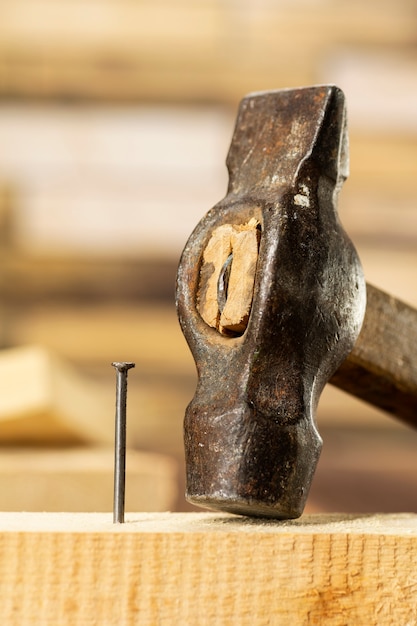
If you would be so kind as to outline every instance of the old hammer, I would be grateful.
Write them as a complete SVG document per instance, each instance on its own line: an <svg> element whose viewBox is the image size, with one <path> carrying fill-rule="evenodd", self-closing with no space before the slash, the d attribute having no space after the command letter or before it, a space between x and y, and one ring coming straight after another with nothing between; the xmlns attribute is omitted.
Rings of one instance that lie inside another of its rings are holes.
<svg viewBox="0 0 417 626"><path fill-rule="evenodd" d="M417 421L417 351L417 312L366 283L356 251L341 225L337 213L337 195L348 174L348 154L345 100L341 90L331 85L307 88L249 94L241 102L227 161L229 184L226 197L205 215L188 240L180 261L177 277L177 307L181 327L196 362L198 381L195 394L186 411L184 426L186 462L186 497L190 502L209 508L249 515L288 518L298 517L303 510L322 445L315 421L316 406L324 386L329 381L415 425Z"/></svg>

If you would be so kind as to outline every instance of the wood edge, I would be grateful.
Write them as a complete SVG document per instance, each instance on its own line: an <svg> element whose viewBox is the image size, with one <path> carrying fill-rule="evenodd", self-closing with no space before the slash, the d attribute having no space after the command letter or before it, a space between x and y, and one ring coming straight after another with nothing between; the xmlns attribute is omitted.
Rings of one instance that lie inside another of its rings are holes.
<svg viewBox="0 0 417 626"><path fill-rule="evenodd" d="M417 514L411 513L381 514L342 514L334 513L305 515L298 519L284 521L243 517L220 513L204 512L200 513L173 513L169 512L157 513L152 512L126 513L126 524L112 524L112 513L60 513L0 512L0 534L13 533L42 533L129 534L167 533L165 534L214 533L248 534L304 535L330 534L335 535L357 534L372 535L404 535L417 538Z"/></svg>

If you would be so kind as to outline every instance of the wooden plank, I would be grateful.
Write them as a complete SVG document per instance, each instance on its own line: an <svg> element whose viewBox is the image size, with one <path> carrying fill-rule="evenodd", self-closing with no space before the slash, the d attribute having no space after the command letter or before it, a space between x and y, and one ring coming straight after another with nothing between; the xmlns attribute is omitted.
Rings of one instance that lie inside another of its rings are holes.
<svg viewBox="0 0 417 626"><path fill-rule="evenodd" d="M351 353L329 382L402 419L417 428L417 310L368 284L367 289L367 305L364 323L359 337Z"/></svg>
<svg viewBox="0 0 417 626"><path fill-rule="evenodd" d="M2 448L0 456L0 511L83 511L88 512L111 511L113 506L113 480L114 452L113 448L71 448L40 449L25 447L27 448ZM164 455L127 449L126 511L165 511L171 509L177 502L177 466L173 459Z"/></svg>
<svg viewBox="0 0 417 626"><path fill-rule="evenodd" d="M3 289L4 297L62 298L76 293L77 297L171 297L177 261L185 242L202 214L223 197L227 186L225 162L234 115L229 109L179 107L108 107L85 105L76 107L12 105L3 103L0 108L0 173L4 182L0 191L0 214L5 209L0 237L5 245L8 233L9 249L0 264L7 277ZM340 196L340 215L346 230L357 245L360 238L391 251L395 243L403 252L405 243L414 252L417 223L415 204L415 182L417 175L417 143L413 124L405 135L393 133L390 121L386 119L382 134L350 134L351 156L351 175ZM390 285L367 278L392 293ZM391 271L392 259L386 259L384 270ZM398 93L395 102L409 101ZM369 97L356 95L357 101ZM347 93L348 110L351 99Z"/></svg>
<svg viewBox="0 0 417 626"><path fill-rule="evenodd" d="M315 515L284 523L235 517L219 514L129 514L125 525L112 525L110 514L60 514L0 513L0 581L3 623L21 626L91 624L136 624L251 625L325 624L331 626L350 624L370 626L415 624L417 619L417 515Z"/></svg>
<svg viewBox="0 0 417 626"><path fill-rule="evenodd" d="M3 0L0 7L0 93L29 96L78 96L91 98L122 99L149 98L235 101L248 91L278 84L292 86L317 81L317 67L342 42L345 47L365 44L413 47L415 39L414 6L409 2L385 3L382 11L378 2L350 4L348 10L342 12L336 4L296 2L279 6L275 2L246 5L208 1L197 3L187 0L173 4L166 0L134 2L113 0L76 2L69 0Z"/></svg>
<svg viewBox="0 0 417 626"><path fill-rule="evenodd" d="M411 185L417 174L417 142L414 128L409 128L409 135L393 130L387 133L388 124L384 133L382 129L372 134L361 132L354 129L350 136L350 159L351 169L349 181L349 185L373 188L377 191L382 188L386 194L393 190L400 194L404 185L411 191ZM394 214L402 208L393 206L392 210Z"/></svg>
<svg viewBox="0 0 417 626"><path fill-rule="evenodd" d="M0 351L0 446L42 446L112 445L114 440L115 398L115 375L110 361L137 357L137 368L129 380L127 441L132 448L148 449L183 455L182 424L184 409L192 394L194 383L192 359L172 310L172 326L175 331L172 336L164 324L169 318L163 311L152 313L152 309L143 315L136 311L123 320L133 329L139 326L139 334L133 333L130 337L130 345L122 340L128 338L123 328L121 344L107 317L104 326L97 316L98 336L92 339L92 363L95 370L94 375L74 366L56 353L38 345L27 345ZM67 339L80 347L84 339L76 332L72 335L72 321L69 315L62 331L68 335ZM112 334L110 346L96 352L94 340L100 341L101 332Z"/></svg>
<svg viewBox="0 0 417 626"><path fill-rule="evenodd" d="M92 380L86 380L79 372L63 359L39 346L25 346L0 351L0 440L3 444L32 445L53 445L91 443L112 443L114 435L114 387L106 389Z"/></svg>

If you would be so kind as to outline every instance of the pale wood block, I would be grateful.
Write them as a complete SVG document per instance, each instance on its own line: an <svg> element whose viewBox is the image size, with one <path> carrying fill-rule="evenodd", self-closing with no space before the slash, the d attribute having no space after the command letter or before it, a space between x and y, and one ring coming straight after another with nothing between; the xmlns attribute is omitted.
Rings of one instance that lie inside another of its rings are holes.
<svg viewBox="0 0 417 626"><path fill-rule="evenodd" d="M127 414L127 442L131 447L169 453L183 452L182 423L185 407L192 394L195 366L180 330L173 304L169 311L162 307L108 307L104 305L80 309L71 307L45 308L39 318L27 310L14 316L17 340L25 345L29 333L37 346L29 345L0 352L0 445L75 445L85 443L113 444L114 438L115 400L115 375L110 363L116 360L135 360L137 365L129 376ZM66 360L85 365L93 362L98 377L83 375ZM33 332L39 321L42 326ZM191 383L181 384L183 378Z"/></svg>
<svg viewBox="0 0 417 626"><path fill-rule="evenodd" d="M4 448L0 450L0 511L35 511L100 512L111 511L113 506L113 480L114 452L112 448L68 448L48 450L25 448L16 449ZM141 511L163 511L172 509L175 505L178 493L177 482L177 463L168 456L147 452L127 450L126 467L126 510Z"/></svg>
<svg viewBox="0 0 417 626"><path fill-rule="evenodd" d="M19 626L93 624L120 625L129 624L240 625L238 626L310 624L370 626L403 626L415 624L417 619L417 515L313 515L289 522L260 521L213 513L191 514L130 514L125 525L113 525L109 514L60 514L0 513L0 577L3 623Z"/></svg>
<svg viewBox="0 0 417 626"><path fill-rule="evenodd" d="M129 377L127 411L127 443L131 448L151 450L172 454L183 453L182 424L184 410L193 389L192 382L184 395L183 385L177 385L188 372L193 381L193 361L179 328L174 309L167 311L157 307L153 309L128 307L123 315L123 308L111 308L111 314L104 305L87 309L47 307L43 310L48 320L41 315L42 330L33 344L0 351L0 445L61 446L88 444L112 445L114 440L115 400L115 375L110 363L116 360L136 360L137 366ZM66 359L74 361L74 354L78 363L94 362L98 376L84 375ZM15 336L26 344L26 332L33 336L30 328L37 318L25 310L25 321L20 319L25 337ZM20 328L19 316L15 313L13 320Z"/></svg>
<svg viewBox="0 0 417 626"><path fill-rule="evenodd" d="M48 350L39 346L24 346L0 351L0 443L40 443L44 445L56 443L93 442L109 443L113 440L114 422L114 388L106 390L102 386L82 377L77 370Z"/></svg>

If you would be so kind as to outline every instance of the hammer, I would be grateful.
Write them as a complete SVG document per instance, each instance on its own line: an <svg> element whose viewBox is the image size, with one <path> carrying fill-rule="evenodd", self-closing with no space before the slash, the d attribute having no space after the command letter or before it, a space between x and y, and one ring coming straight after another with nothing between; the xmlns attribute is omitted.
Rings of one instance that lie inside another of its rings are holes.
<svg viewBox="0 0 417 626"><path fill-rule="evenodd" d="M197 389L185 413L186 497L190 502L207 508L247 515L288 519L302 515L322 445L315 418L318 401L325 384L330 382L417 426L417 311L367 284L355 248L342 227L337 214L337 196L348 173L348 153L345 97L336 86L319 86L300 89L264 92L247 95L241 102L227 161L229 180L227 195L205 215L189 238L181 257L177 275L177 309L181 327L195 360L198 376Z"/></svg>

